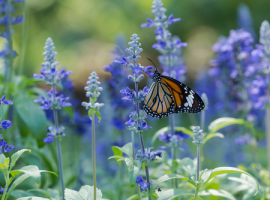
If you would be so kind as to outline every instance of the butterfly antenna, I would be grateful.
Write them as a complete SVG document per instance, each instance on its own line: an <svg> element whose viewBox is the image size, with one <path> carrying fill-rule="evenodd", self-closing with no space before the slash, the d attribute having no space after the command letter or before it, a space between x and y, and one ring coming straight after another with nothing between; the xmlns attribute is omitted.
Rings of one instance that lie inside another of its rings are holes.
<svg viewBox="0 0 270 200"><path fill-rule="evenodd" d="M155 67L157 69L156 65L155 64L151 59L147 58Z"/></svg>

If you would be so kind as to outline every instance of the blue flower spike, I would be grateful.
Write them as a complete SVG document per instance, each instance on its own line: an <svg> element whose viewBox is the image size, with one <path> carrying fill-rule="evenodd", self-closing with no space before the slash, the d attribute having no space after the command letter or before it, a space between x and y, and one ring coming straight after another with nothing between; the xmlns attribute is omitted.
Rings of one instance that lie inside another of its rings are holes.
<svg viewBox="0 0 270 200"><path fill-rule="evenodd" d="M99 77L98 77L96 72L95 71L91 73L89 79L88 77L87 85L84 89L86 90L86 96L89 97L89 102L82 102L82 106L83 106L88 110L89 110L88 114L91 120L92 118L92 114L95 113L98 117L100 121L101 119L101 117L99 111L100 108L104 107L104 105L105 104L96 102L98 97L100 96L100 92L102 91L102 87L99 86L100 84L99 80L98 82Z"/></svg>

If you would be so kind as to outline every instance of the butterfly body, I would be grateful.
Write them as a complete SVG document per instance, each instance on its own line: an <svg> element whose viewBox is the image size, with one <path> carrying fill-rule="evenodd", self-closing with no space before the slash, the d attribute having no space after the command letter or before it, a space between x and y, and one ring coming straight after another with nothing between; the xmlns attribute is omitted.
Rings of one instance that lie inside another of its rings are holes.
<svg viewBox="0 0 270 200"><path fill-rule="evenodd" d="M204 104L199 95L187 86L184 84L170 77L162 75L156 70L152 78L153 82L145 98L143 107L147 114L153 117L157 118L161 118L169 116L170 114L182 112L191 113L197 113L204 109Z"/></svg>

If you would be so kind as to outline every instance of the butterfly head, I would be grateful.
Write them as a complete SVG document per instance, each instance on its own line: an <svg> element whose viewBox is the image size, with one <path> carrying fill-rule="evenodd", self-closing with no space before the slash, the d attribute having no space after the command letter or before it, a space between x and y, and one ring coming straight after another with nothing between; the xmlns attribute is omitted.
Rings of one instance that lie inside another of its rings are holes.
<svg viewBox="0 0 270 200"><path fill-rule="evenodd" d="M158 82L160 82L161 76L160 72L156 69L154 73L154 76L152 77L153 81Z"/></svg>
<svg viewBox="0 0 270 200"><path fill-rule="evenodd" d="M154 75L151 71L152 75L149 77L152 78L155 82L159 82L161 77L161 75L159 71L158 71L156 66L152 60L148 58L147 59L151 62L152 62L155 67Z"/></svg>

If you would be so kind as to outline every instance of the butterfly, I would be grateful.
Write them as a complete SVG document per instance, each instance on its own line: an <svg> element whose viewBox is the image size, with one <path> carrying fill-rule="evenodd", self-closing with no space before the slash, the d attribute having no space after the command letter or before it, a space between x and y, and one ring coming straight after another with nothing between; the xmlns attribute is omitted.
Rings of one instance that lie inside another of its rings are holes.
<svg viewBox="0 0 270 200"><path fill-rule="evenodd" d="M161 118L166 117L174 113L184 112L187 113L197 113L204 109L205 107L204 103L198 94L184 84L168 76L161 75L159 71L156 69L152 78L153 82L145 98L143 108L147 114L155 118ZM149 59L153 63L156 68L154 63Z"/></svg>

